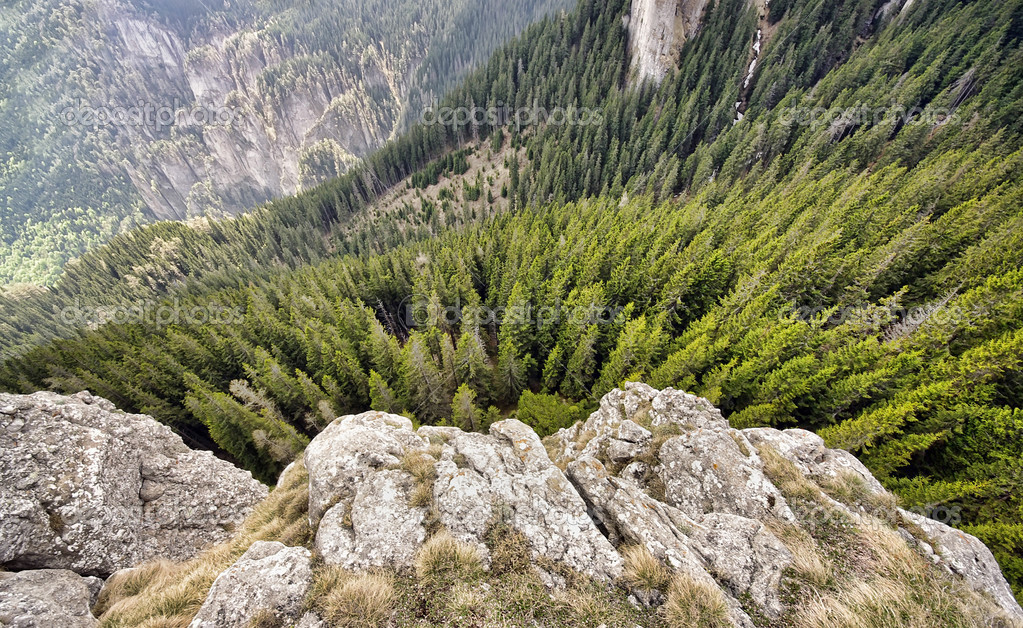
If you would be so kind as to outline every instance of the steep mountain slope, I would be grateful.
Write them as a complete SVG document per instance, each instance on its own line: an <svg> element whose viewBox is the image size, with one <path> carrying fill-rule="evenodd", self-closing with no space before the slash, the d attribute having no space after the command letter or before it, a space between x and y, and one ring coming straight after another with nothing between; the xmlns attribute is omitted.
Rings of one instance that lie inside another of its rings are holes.
<svg viewBox="0 0 1023 628"><path fill-rule="evenodd" d="M16 281L53 281L64 262L138 224L154 220L235 214L277 197L293 194L343 172L417 118L420 111L508 39L544 14L569 6L561 0L524 0L520 2L374 2L335 0L308 5L265 1L167 3L133 0L24 1L0 8L0 155L0 201L0 284Z"/></svg>
<svg viewBox="0 0 1023 628"><path fill-rule="evenodd" d="M569 18L545 20L502 49L445 102L450 106L507 104L601 114L586 124L415 126L344 177L238 220L152 227L119 238L74 266L52 292L5 301L12 357L42 339L75 334L75 324L53 324L50 308L138 307L150 298L181 313L226 308L231 320L132 318L39 347L6 363L0 379L9 390L89 388L128 409L148 411L197 442L213 442L263 478L272 478L334 415L364 410L411 411L419 421L481 428L513 412L545 434L582 418L595 398L630 379L689 390L712 399L736 427L798 426L819 431L829 443L860 455L878 478L920 513L968 528L991 546L1017 591L1023 578L1020 537L1021 383L1021 140L1023 129L1023 2L932 0L893 4L869 0L772 2L767 13L743 0L709 4L701 26L678 50L678 66L656 85L631 72L629 3L584 1ZM467 149L496 154L509 201L497 211L482 188L456 178ZM414 198L379 222L368 221L378 197L403 188ZM436 201L414 196L427 182L442 186Z"/></svg>

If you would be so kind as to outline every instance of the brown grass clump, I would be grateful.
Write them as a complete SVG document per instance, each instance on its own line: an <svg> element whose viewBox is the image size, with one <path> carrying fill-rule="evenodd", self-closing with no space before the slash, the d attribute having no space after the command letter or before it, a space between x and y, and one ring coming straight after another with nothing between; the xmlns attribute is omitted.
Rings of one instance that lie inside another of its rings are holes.
<svg viewBox="0 0 1023 628"><path fill-rule="evenodd" d="M285 621L274 611L270 609L260 609L249 621L246 628L284 628Z"/></svg>
<svg viewBox="0 0 1023 628"><path fill-rule="evenodd" d="M801 500L806 502L823 504L827 503L820 488L804 476L794 464L768 445L760 446L758 453L763 463L765 474L785 496L789 500Z"/></svg>
<svg viewBox="0 0 1023 628"><path fill-rule="evenodd" d="M451 584L458 581L476 580L483 574L482 559L477 548L457 540L445 530L441 530L427 541L416 554L415 571L420 584L427 587Z"/></svg>
<svg viewBox="0 0 1023 628"><path fill-rule="evenodd" d="M479 585L463 582L459 582L452 587L446 609L454 619L470 622L478 621L487 601L486 593L482 591Z"/></svg>
<svg viewBox="0 0 1023 628"><path fill-rule="evenodd" d="M831 558L821 551L815 540L805 531L797 526L779 521L767 521L766 526L788 548L792 555L792 563L786 571L786 575L801 585L810 586L815 592L833 587L836 581L837 571Z"/></svg>
<svg viewBox="0 0 1023 628"><path fill-rule="evenodd" d="M866 568L839 583L835 590L812 598L796 610L794 624L800 628L808 628L825 625L841 628L924 628L935 626L962 628L977 626L1008 627L1019 626L989 599L971 590L961 579L953 577L933 567L925 558L909 547L898 533L876 519L864 520L860 538L869 550L871 558Z"/></svg>
<svg viewBox="0 0 1023 628"><path fill-rule="evenodd" d="M315 607L321 616L329 625L342 628L355 627L367 628L385 625L393 612L395 600L393 577L386 573L368 572L348 575L337 579L336 584L315 602Z"/></svg>
<svg viewBox="0 0 1023 628"><path fill-rule="evenodd" d="M119 572L110 578L106 583L92 612L97 616L102 614L111 606L114 601L137 595L149 587L158 588L163 588L172 582L172 577L177 567L172 561L160 559L142 565L136 568Z"/></svg>
<svg viewBox="0 0 1023 628"><path fill-rule="evenodd" d="M880 493L872 492L864 479L858 474L852 471L845 471L834 477L823 478L818 481L820 488L829 496L856 511L862 511L887 523L894 528L900 520L897 509L899 505L898 497L888 492Z"/></svg>
<svg viewBox="0 0 1023 628"><path fill-rule="evenodd" d="M404 455L399 465L401 469L409 473L418 481L428 481L434 479L436 475L435 467L436 459L426 453L421 451L413 450Z"/></svg>
<svg viewBox="0 0 1023 628"><path fill-rule="evenodd" d="M211 548L195 558L183 563L174 563L164 560L151 562L119 576L104 589L95 610L100 619L101 628L123 628L145 626L149 628L184 628L188 626L203 603L215 578L232 564L256 541L279 541L290 546L309 545L312 536L307 522L308 492L308 477L304 466L300 461L289 472L279 488L273 489L267 499L257 506L230 541Z"/></svg>
<svg viewBox="0 0 1023 628"><path fill-rule="evenodd" d="M415 481L415 487L409 501L410 508L428 508L432 505L434 484L437 476L435 467L436 459L426 453L419 451L410 451L402 459L398 468L412 475Z"/></svg>
<svg viewBox="0 0 1023 628"><path fill-rule="evenodd" d="M728 608L721 590L713 584L698 581L686 574L677 574L672 579L668 588L667 601L661 610L669 626L676 628L724 628L731 625L728 612Z"/></svg>
<svg viewBox="0 0 1023 628"><path fill-rule="evenodd" d="M622 548L621 553L625 562L625 566L622 580L630 589L648 591L666 591L671 581L671 576L669 570L643 545L632 545Z"/></svg>
<svg viewBox="0 0 1023 628"><path fill-rule="evenodd" d="M485 541L491 556L491 573L496 576L515 573L528 573L532 568L531 546L527 538L520 531L496 517L487 530Z"/></svg>

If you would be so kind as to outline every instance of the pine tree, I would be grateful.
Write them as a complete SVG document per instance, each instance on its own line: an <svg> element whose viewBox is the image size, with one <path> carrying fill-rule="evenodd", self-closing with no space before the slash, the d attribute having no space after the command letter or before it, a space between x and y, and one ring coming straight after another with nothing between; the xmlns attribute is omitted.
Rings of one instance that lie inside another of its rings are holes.
<svg viewBox="0 0 1023 628"><path fill-rule="evenodd" d="M586 329L572 353L569 359L561 385L561 392L570 398L581 399L590 395L589 388L593 382L597 366L596 348L599 337L599 330L597 325L589 325Z"/></svg>
<svg viewBox="0 0 1023 628"><path fill-rule="evenodd" d="M424 335L414 330L403 350L400 371L405 388L408 392L412 412L428 421L438 422L447 412L448 406L445 397L447 383L427 345Z"/></svg>
<svg viewBox="0 0 1023 628"><path fill-rule="evenodd" d="M520 392L526 388L527 382L527 366L522 359L517 355L513 343L501 345L495 373L495 388L499 400L506 405L511 405L517 400Z"/></svg>
<svg viewBox="0 0 1023 628"><path fill-rule="evenodd" d="M368 383L370 392L370 409L393 414L402 414L402 405L397 396L388 385L381 375L371 369Z"/></svg>
<svg viewBox="0 0 1023 628"><path fill-rule="evenodd" d="M451 415L454 425L466 431L479 431L482 421L482 413L475 404L476 398L475 392L466 384L462 384L454 396L451 408Z"/></svg>

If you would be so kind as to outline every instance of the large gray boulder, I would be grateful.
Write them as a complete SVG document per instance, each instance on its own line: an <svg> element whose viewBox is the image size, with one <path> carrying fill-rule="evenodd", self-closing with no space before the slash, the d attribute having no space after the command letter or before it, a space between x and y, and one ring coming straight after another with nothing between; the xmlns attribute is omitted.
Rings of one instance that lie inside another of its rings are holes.
<svg viewBox="0 0 1023 628"><path fill-rule="evenodd" d="M431 514L459 540L477 545L486 557L483 540L490 524L500 517L527 538L535 555L560 562L580 572L605 581L615 580L621 573L622 559L588 514L586 504L560 469L550 461L538 436L527 426L513 419L493 424L489 435L466 433L453 428L424 427L415 432L408 418L373 412L338 419L312 441L304 456L310 479L310 517L317 524L316 547L328 564L340 564L350 568L377 566L409 567L426 536L426 520ZM415 477L405 460L425 458L428 478ZM416 502L412 494L429 491Z"/></svg>
<svg viewBox="0 0 1023 628"><path fill-rule="evenodd" d="M319 555L329 564L342 565L349 569L364 569L372 567L408 567L413 564L416 552L427 536L424 524L426 513L424 508L414 508L409 505L414 489L412 477L399 471L383 471L369 476L359 488L352 503L340 502L327 511L320 523L315 545Z"/></svg>
<svg viewBox="0 0 1023 628"><path fill-rule="evenodd" d="M248 626L256 617L273 615L281 625L290 625L302 616L302 603L312 583L311 553L303 548L287 547L278 542L257 541L228 569L215 580L205 601L189 628L232 628Z"/></svg>
<svg viewBox="0 0 1023 628"><path fill-rule="evenodd" d="M0 572L0 625L16 628L92 628L98 625L97 619L91 614L90 609L103 582L97 578L91 577L84 578L73 572L65 570L34 570L15 573Z"/></svg>
<svg viewBox="0 0 1023 628"><path fill-rule="evenodd" d="M224 541L257 503L267 496L267 488L243 471L207 452L190 450L171 429L147 416L121 413L110 402L83 392L70 397L44 392L26 396L0 394L0 564L9 569L59 568L101 577L156 557L180 560L191 558L207 546Z"/></svg>

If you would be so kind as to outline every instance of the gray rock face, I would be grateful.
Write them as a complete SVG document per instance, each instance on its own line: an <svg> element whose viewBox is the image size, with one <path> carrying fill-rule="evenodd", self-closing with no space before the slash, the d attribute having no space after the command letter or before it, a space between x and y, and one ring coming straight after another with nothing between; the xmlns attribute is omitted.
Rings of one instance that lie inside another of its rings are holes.
<svg viewBox="0 0 1023 628"><path fill-rule="evenodd" d="M370 412L335 421L313 440L307 448L304 457L309 476L310 488L309 514L311 523L317 523L333 500L355 497L356 490L363 480L377 471L398 464L407 450L426 448L427 443L413 432L411 421L404 417L378 412Z"/></svg>
<svg viewBox="0 0 1023 628"><path fill-rule="evenodd" d="M192 451L167 427L146 416L121 413L110 402L82 392L70 398L46 392L27 396L0 395L0 406L9 412L0 413L0 563L9 569L59 568L101 577L157 556L179 561L197 555L205 546L227 540L232 530L267 493L267 489L245 472L207 452Z"/></svg>
<svg viewBox="0 0 1023 628"><path fill-rule="evenodd" d="M426 535L423 522L431 510L456 538L478 545L484 552L483 537L495 516L501 516L528 539L535 554L563 563L597 579L612 580L621 574L622 559L588 514L586 505L562 472L550 461L540 440L530 427L513 420L493 424L489 435L465 433L455 429L425 427L414 433L409 419L376 412L336 420L310 444L304 459L310 476L310 514L314 523L329 504L336 502L322 517L315 543L327 562L354 567L381 565L409 566ZM429 456L436 477L432 489L432 504L411 506L413 476L401 469L402 459L409 455Z"/></svg>
<svg viewBox="0 0 1023 628"><path fill-rule="evenodd" d="M962 577L976 591L989 593L1003 609L1019 618L1023 618L1023 612L992 553L983 542L973 536L934 520L902 510L902 515L923 529L937 551L936 560L950 572Z"/></svg>
<svg viewBox="0 0 1023 628"><path fill-rule="evenodd" d="M65 570L34 570L15 573L0 573L0 625L16 628L92 628L98 625L97 619L91 615L90 609L103 582L95 578L84 578L73 572Z"/></svg>
<svg viewBox="0 0 1023 628"><path fill-rule="evenodd" d="M205 602L191 624L190 628L224 628L245 626L262 612L271 612L287 626L300 618L303 600L312 582L311 553L303 548L287 547L280 543L259 541L252 544L236 563L216 579Z"/></svg>
<svg viewBox="0 0 1023 628"><path fill-rule="evenodd" d="M783 572L792 562L792 555L782 542L759 521L729 514L713 513L703 517L694 529L695 545L720 582L738 594L747 594L768 616L775 616L781 612L783 607L778 594Z"/></svg>
<svg viewBox="0 0 1023 628"><path fill-rule="evenodd" d="M646 546L653 555L675 570L682 571L701 578L708 575L698 553L694 552L690 535L697 523L680 511L647 495L635 481L608 475L604 466L594 458L585 458L569 464L568 475L590 507L594 517L598 520L616 545L639 544Z"/></svg>
<svg viewBox="0 0 1023 628"><path fill-rule="evenodd" d="M424 508L411 508L409 503L414 487L412 475L399 471L382 471L371 475L360 487L352 504L341 502L328 510L321 521L316 540L316 549L328 564L338 564L350 569L362 569L387 566L412 567L417 549L427 539L424 524L425 512Z"/></svg>
<svg viewBox="0 0 1023 628"><path fill-rule="evenodd" d="M654 452L660 463L655 472L663 483L668 503L695 519L709 512L725 512L754 518L773 516L791 522L793 515L780 492L763 474L763 466L755 448L740 431L730 428L723 415L706 400L675 390L658 391L644 384L628 384L625 390L612 391L601 400L600 409L584 422L556 434L553 438L556 460L561 463L589 458L599 458L604 451L611 461L620 464L630 461L616 445L626 434L635 435L636 450L645 450L652 440L637 430L651 433L636 422L647 423L652 430L671 436Z"/></svg>
<svg viewBox="0 0 1023 628"><path fill-rule="evenodd" d="M310 444L304 457L310 484L310 520L316 530L315 548L326 563L350 569L409 568L430 532L442 526L455 538L475 546L489 565L486 533L496 520L511 526L526 538L535 557L556 561L599 580L644 583L644 578L617 580L627 572L622 549L640 545L673 573L721 591L731 625L747 628L786 622L796 610L780 592L801 586L792 574L824 552L820 545L833 537L814 537L808 520L793 515L808 501L818 500L858 529L860 524L887 525L850 500L851 506L812 492L814 482L859 476L867 490L886 498L883 487L849 453L828 450L820 438L800 430L734 430L708 401L673 390L659 391L637 383L605 395L598 410L585 421L542 442L528 426L514 419L495 423L485 435L444 427L414 428L407 418L375 412L337 419ZM192 627L244 626L260 612L271 612L288 625L315 627L324 623L314 615L300 611L311 580L309 551L273 543L255 543L237 563L219 577ZM934 562L979 591L988 592L1009 615L1023 617L990 552L976 538L903 511L899 533L909 546L916 546ZM810 481L802 486L810 498L792 490L792 509L770 478L757 447L776 450ZM635 603L663 604L665 590L631 590ZM536 567L542 582L551 589L566 586L562 574ZM865 527L847 538L869 543ZM912 561L915 569L928 570L926 563ZM901 544L893 526L888 534ZM920 542L910 532L929 539Z"/></svg>
<svg viewBox="0 0 1023 628"><path fill-rule="evenodd" d="M659 453L662 464L660 475L665 484L668 502L692 516L715 512L738 514L758 518L771 515L791 520L792 514L779 490L764 476L759 458L752 447L745 443L745 451L740 447L741 435L724 424L714 429L702 429L673 438L664 443Z"/></svg>
<svg viewBox="0 0 1023 628"><path fill-rule="evenodd" d="M764 473L757 446L771 446L811 480L834 478L850 473L859 476L870 493L885 494L884 488L856 458L847 452L827 449L820 437L802 430L734 430L708 401L674 390L659 391L642 384L629 383L624 390L613 390L600 401L600 409L585 421L549 437L546 450L564 468L596 522L616 546L639 544L676 572L685 573L700 582L713 582L725 592L732 623L741 626L754 625L738 601L739 597L754 604L759 615L776 618L784 609L779 593L784 570L793 563L793 553L764 524L770 522L784 526L800 525L780 491ZM991 594L1006 612L1019 618L1023 615L989 550L978 540L942 524L904 513L926 531L940 553L934 558L977 590ZM859 522L861 514L832 499L831 506Z"/></svg>
<svg viewBox="0 0 1023 628"><path fill-rule="evenodd" d="M815 434L801 429L793 429L782 431L768 428L744 429L742 433L753 445L769 445L791 462L805 475L816 478L838 478L841 474L850 472L859 476L870 491L874 493L884 493L885 489L856 457L844 450L833 450L826 447L823 439Z"/></svg>
<svg viewBox="0 0 1023 628"><path fill-rule="evenodd" d="M685 42L694 36L699 28L708 0L633 0L629 19L630 33L629 43L633 66L641 79L648 79L659 83L678 62L680 49Z"/></svg>

